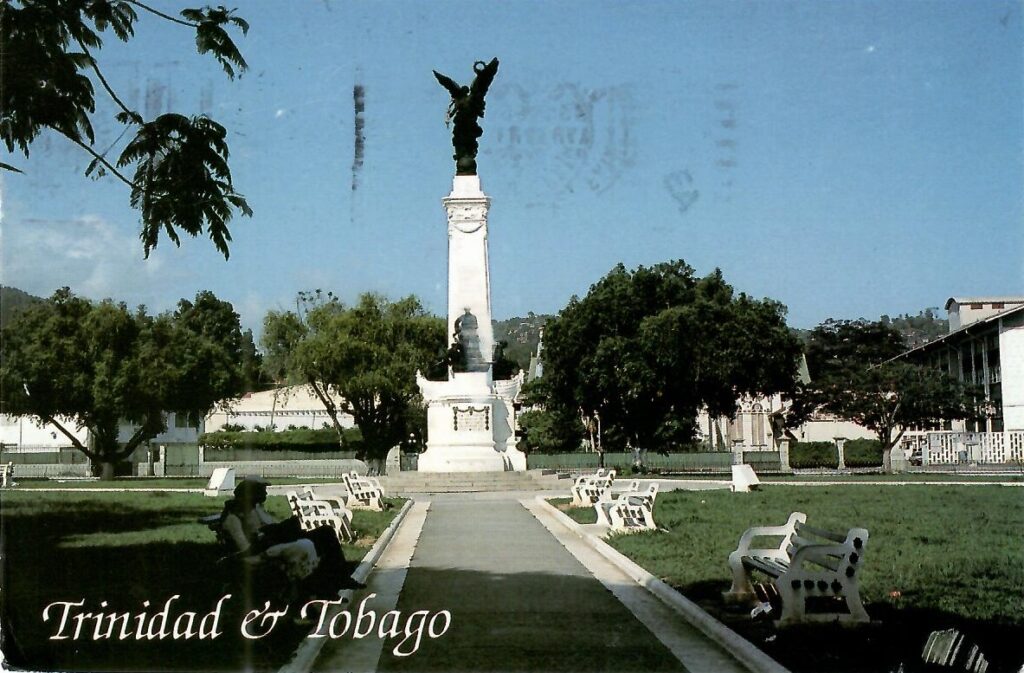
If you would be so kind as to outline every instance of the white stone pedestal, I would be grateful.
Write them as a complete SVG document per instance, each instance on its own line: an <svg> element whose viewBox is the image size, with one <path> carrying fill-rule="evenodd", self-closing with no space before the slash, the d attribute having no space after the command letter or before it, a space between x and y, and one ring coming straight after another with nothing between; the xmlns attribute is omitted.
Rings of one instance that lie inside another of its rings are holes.
<svg viewBox="0 0 1024 673"><path fill-rule="evenodd" d="M493 381L491 375L494 345L491 317L487 231L487 217L490 200L481 190L478 176L455 176L452 191L443 201L448 221L448 339L458 330L463 334L469 371L449 374L446 381L430 381L417 374L417 382L427 406L428 425L426 450L418 459L418 470L424 472L465 472L526 470L525 454L515 448L513 403L523 382L523 374L510 381Z"/></svg>
<svg viewBox="0 0 1024 673"><path fill-rule="evenodd" d="M519 471L527 469L525 455L514 446L514 412L512 404L522 382L522 375L510 381L491 382L489 372L453 373L447 381L431 381L418 377L417 381L427 404L428 426L426 451L418 458L418 471L429 472Z"/></svg>

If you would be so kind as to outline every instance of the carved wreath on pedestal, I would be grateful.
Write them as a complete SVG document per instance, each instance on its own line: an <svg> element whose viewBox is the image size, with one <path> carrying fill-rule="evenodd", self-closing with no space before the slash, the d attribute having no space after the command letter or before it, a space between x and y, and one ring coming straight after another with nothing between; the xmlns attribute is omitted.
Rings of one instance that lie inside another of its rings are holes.
<svg viewBox="0 0 1024 673"><path fill-rule="evenodd" d="M475 414L483 414L483 430L488 431L491 429L489 423L490 419L489 406L478 407L480 408L473 407L463 408L453 407L453 428L455 432L459 431L459 427L460 415L469 417L464 420L473 420ZM474 428L464 428L463 429L473 430Z"/></svg>
<svg viewBox="0 0 1024 673"><path fill-rule="evenodd" d="M467 205L447 205L446 209L449 223L464 233L472 233L480 228L485 223L487 214L487 205L483 203L479 204Z"/></svg>

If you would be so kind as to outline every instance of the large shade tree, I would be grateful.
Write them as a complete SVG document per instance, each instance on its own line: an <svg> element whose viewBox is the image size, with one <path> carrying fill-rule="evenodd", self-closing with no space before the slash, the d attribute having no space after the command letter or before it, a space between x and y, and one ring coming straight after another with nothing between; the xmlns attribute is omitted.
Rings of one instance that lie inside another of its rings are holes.
<svg viewBox="0 0 1024 673"><path fill-rule="evenodd" d="M778 302L735 293L718 270L700 279L684 261L674 261L628 271L621 264L591 287L584 299L574 297L566 308L545 326L545 406L567 417L600 420L605 446L663 451L693 439L696 429L694 419L703 407L713 415L732 415L741 396L788 393L793 387L801 347L784 322L785 308Z"/></svg>
<svg viewBox="0 0 1024 673"><path fill-rule="evenodd" d="M97 303L75 296L66 288L23 312L4 330L0 371L3 411L9 414L34 416L39 422L52 424L99 468L103 479L113 478L117 464L127 459L139 446L165 430L167 411L201 418L221 400L239 394L242 384L239 317L228 304L203 291L192 302L183 300L176 311L150 317L141 306L136 312L109 300ZM75 430L88 429L88 441L82 442ZM123 436L126 423L131 429Z"/></svg>
<svg viewBox="0 0 1024 673"><path fill-rule="evenodd" d="M0 9L0 136L9 153L19 151L27 158L34 142L45 131L54 132L92 157L85 174L97 177L108 174L128 186L130 204L141 212L141 238L146 257L163 234L178 245L181 232L194 237L205 232L226 259L231 238L228 224L236 212L252 215L245 198L235 191L228 163L227 129L208 117L168 113L148 119L127 104L105 75L97 58L108 36L130 43L141 12L151 19L166 21L182 28L184 41L193 41L199 53L212 55L231 78L248 67L227 29L248 30L248 23L223 6L185 9L174 17L137 0L5 0ZM120 137L96 139L93 117L107 111L124 129ZM96 88L102 89L107 100L97 113ZM111 153L122 137L127 139L115 158ZM0 163L0 169L22 171L9 163Z"/></svg>
<svg viewBox="0 0 1024 673"><path fill-rule="evenodd" d="M828 320L810 332L806 352L811 381L797 387L787 419L788 425L798 425L817 413L827 413L856 423L874 432L883 449L883 468L890 471L892 451L908 428L937 426L943 420L970 418L977 414L976 401L979 393L942 371L898 358L906 349L903 338L893 326L882 321L850 320Z"/></svg>
<svg viewBox="0 0 1024 673"><path fill-rule="evenodd" d="M415 379L416 371L429 369L444 351L446 327L443 320L427 313L415 296L393 302L374 294L363 294L352 307L347 307L335 297L318 293L300 295L296 311L272 311L265 317L262 343L266 354L265 365L272 378L307 384L324 405L338 434L341 447L346 449L346 440L341 423L341 414L350 414L361 431L365 456L374 462L384 459L389 449L407 440L410 434L422 435L422 405Z"/></svg>

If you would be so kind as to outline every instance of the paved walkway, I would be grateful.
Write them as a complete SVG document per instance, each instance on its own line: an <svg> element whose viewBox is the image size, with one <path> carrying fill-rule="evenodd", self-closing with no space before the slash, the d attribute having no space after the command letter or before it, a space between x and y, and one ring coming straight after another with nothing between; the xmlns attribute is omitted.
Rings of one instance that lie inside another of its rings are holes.
<svg viewBox="0 0 1024 673"><path fill-rule="evenodd" d="M533 494L434 494L429 501L418 499L370 579L368 588L354 598L356 605L369 593L377 594L367 605L379 616L394 608L401 612L401 625L415 611L451 611L450 630L436 640L424 636L418 651L412 656L395 656L399 639L355 638L322 639L324 646L312 666L313 671L687 671L739 672L745 669L605 559L580 543L576 549L563 528L556 540L553 520L542 524L519 500Z"/></svg>

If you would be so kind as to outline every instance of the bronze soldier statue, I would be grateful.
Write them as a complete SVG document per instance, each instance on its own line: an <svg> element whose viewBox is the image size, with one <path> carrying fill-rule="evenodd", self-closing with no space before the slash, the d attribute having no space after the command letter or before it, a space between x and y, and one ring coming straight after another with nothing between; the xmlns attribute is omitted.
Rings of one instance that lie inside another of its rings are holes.
<svg viewBox="0 0 1024 673"><path fill-rule="evenodd" d="M448 121L454 124L453 136L454 156L457 175L477 175L475 158L478 150L478 138L484 133L477 120L483 117L485 107L484 98L498 68L498 61L495 57L488 64L478 60L473 67L476 76L471 86L461 86L446 76L434 71L435 78L450 92L452 98L448 111Z"/></svg>

